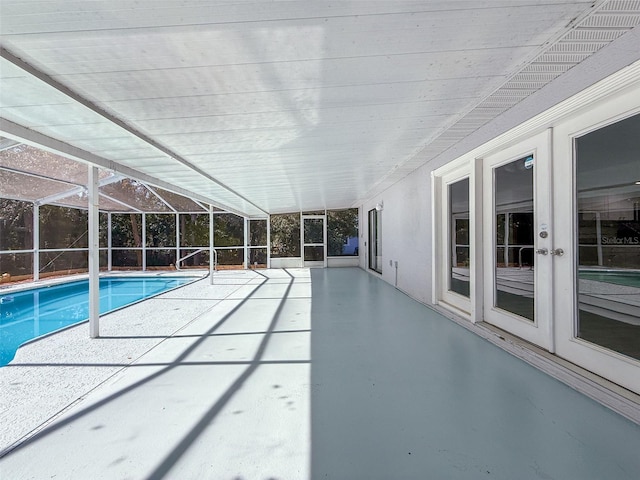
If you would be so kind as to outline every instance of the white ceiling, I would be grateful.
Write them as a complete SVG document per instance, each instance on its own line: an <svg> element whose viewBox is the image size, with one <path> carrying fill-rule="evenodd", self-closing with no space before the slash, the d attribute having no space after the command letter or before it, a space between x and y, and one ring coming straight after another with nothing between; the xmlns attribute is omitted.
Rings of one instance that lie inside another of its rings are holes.
<svg viewBox="0 0 640 480"><path fill-rule="evenodd" d="M2 0L0 4L0 101L0 135L39 143L67 154L168 187L243 215L258 216L268 213L348 207L402 178L640 23L640 1L509 0L375 1L159 1Z"/></svg>

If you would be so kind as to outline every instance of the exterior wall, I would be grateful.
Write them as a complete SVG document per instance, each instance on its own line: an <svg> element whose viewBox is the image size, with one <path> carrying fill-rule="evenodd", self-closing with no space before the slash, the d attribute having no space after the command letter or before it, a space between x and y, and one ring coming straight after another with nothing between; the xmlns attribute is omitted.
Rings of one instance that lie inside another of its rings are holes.
<svg viewBox="0 0 640 480"><path fill-rule="evenodd" d="M382 203L382 278L414 298L424 303L430 302L431 278L430 269L423 267L430 264L431 248L431 224L429 212L431 191L428 170L423 167L385 191L364 205L362 211L361 243L368 242L368 211L375 208L376 204ZM366 257L361 252L361 266L368 270L368 265L364 263Z"/></svg>
<svg viewBox="0 0 640 480"><path fill-rule="evenodd" d="M343 257L327 257L327 267L355 267L359 266L360 262L358 256L347 256Z"/></svg>
<svg viewBox="0 0 640 480"><path fill-rule="evenodd" d="M301 257L279 258L273 258L272 256L270 268L295 268L302 267L303 263Z"/></svg>
<svg viewBox="0 0 640 480"><path fill-rule="evenodd" d="M379 275L368 269L368 212L382 201L384 205L382 220L382 233L383 279L419 301L426 303L432 303L432 215L431 172L457 159L467 153L544 112L553 106L640 59L640 26L631 31L573 68L550 84L467 137L451 148L384 191L375 193L360 205L360 267L374 275ZM395 267L389 265L389 260L398 262L398 277L396 286Z"/></svg>

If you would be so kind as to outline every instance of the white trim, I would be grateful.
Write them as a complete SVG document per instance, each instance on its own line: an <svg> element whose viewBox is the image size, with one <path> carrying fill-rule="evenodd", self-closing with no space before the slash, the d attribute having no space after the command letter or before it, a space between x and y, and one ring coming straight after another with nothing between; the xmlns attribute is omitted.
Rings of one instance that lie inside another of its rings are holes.
<svg viewBox="0 0 640 480"><path fill-rule="evenodd" d="M555 213L559 227L561 222L569 225L565 228L559 229L556 236L556 246L561 248L566 252L557 262L553 278L559 300L554 305L554 317L566 320L557 322L555 331L557 354L629 389L640 394L640 361L592 343L580 339L575 336L575 324L578 313L576 293L577 248L577 234L575 226L575 178L574 139L636 114L640 114L640 80L634 85L611 94L608 98L603 98L586 108L578 109L573 115L557 125L554 131L554 158L558 160L554 164L554 177L572 179L570 187L562 189L557 188L554 193Z"/></svg>

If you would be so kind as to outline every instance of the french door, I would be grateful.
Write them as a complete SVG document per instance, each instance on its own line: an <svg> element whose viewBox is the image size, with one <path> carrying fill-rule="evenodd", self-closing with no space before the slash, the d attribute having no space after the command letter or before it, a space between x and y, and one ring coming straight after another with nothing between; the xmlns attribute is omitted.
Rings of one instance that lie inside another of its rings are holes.
<svg viewBox="0 0 640 480"><path fill-rule="evenodd" d="M554 351L551 323L552 303L552 259L563 252L554 249L551 211L550 132L546 131L525 141L483 158L483 208L482 221L483 235L484 303L484 320L546 349Z"/></svg>
<svg viewBox="0 0 640 480"><path fill-rule="evenodd" d="M567 179L555 191L557 223L562 222L563 228L557 230L557 242L564 247L565 255L555 263L553 282L557 293L563 300L555 303L557 354L596 373L640 394L640 135L640 87L625 93L571 118L555 129L554 157L564 159L554 164L554 178Z"/></svg>

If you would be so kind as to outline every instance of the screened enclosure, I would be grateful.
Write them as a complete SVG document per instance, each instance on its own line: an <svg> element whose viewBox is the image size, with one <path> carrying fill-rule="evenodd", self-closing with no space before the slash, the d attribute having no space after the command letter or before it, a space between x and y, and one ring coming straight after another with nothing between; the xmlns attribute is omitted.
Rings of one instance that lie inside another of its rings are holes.
<svg viewBox="0 0 640 480"><path fill-rule="evenodd" d="M186 196L107 170L99 169L99 247L100 269L104 271L209 268L211 244L216 251L215 268L268 268L271 258L301 259L301 212L272 215L268 218L247 218L218 208ZM38 279L46 277L88 272L88 165L32 146L0 138L0 271L3 283ZM329 257L358 256L358 209L312 212L325 218L326 240L324 247Z"/></svg>

